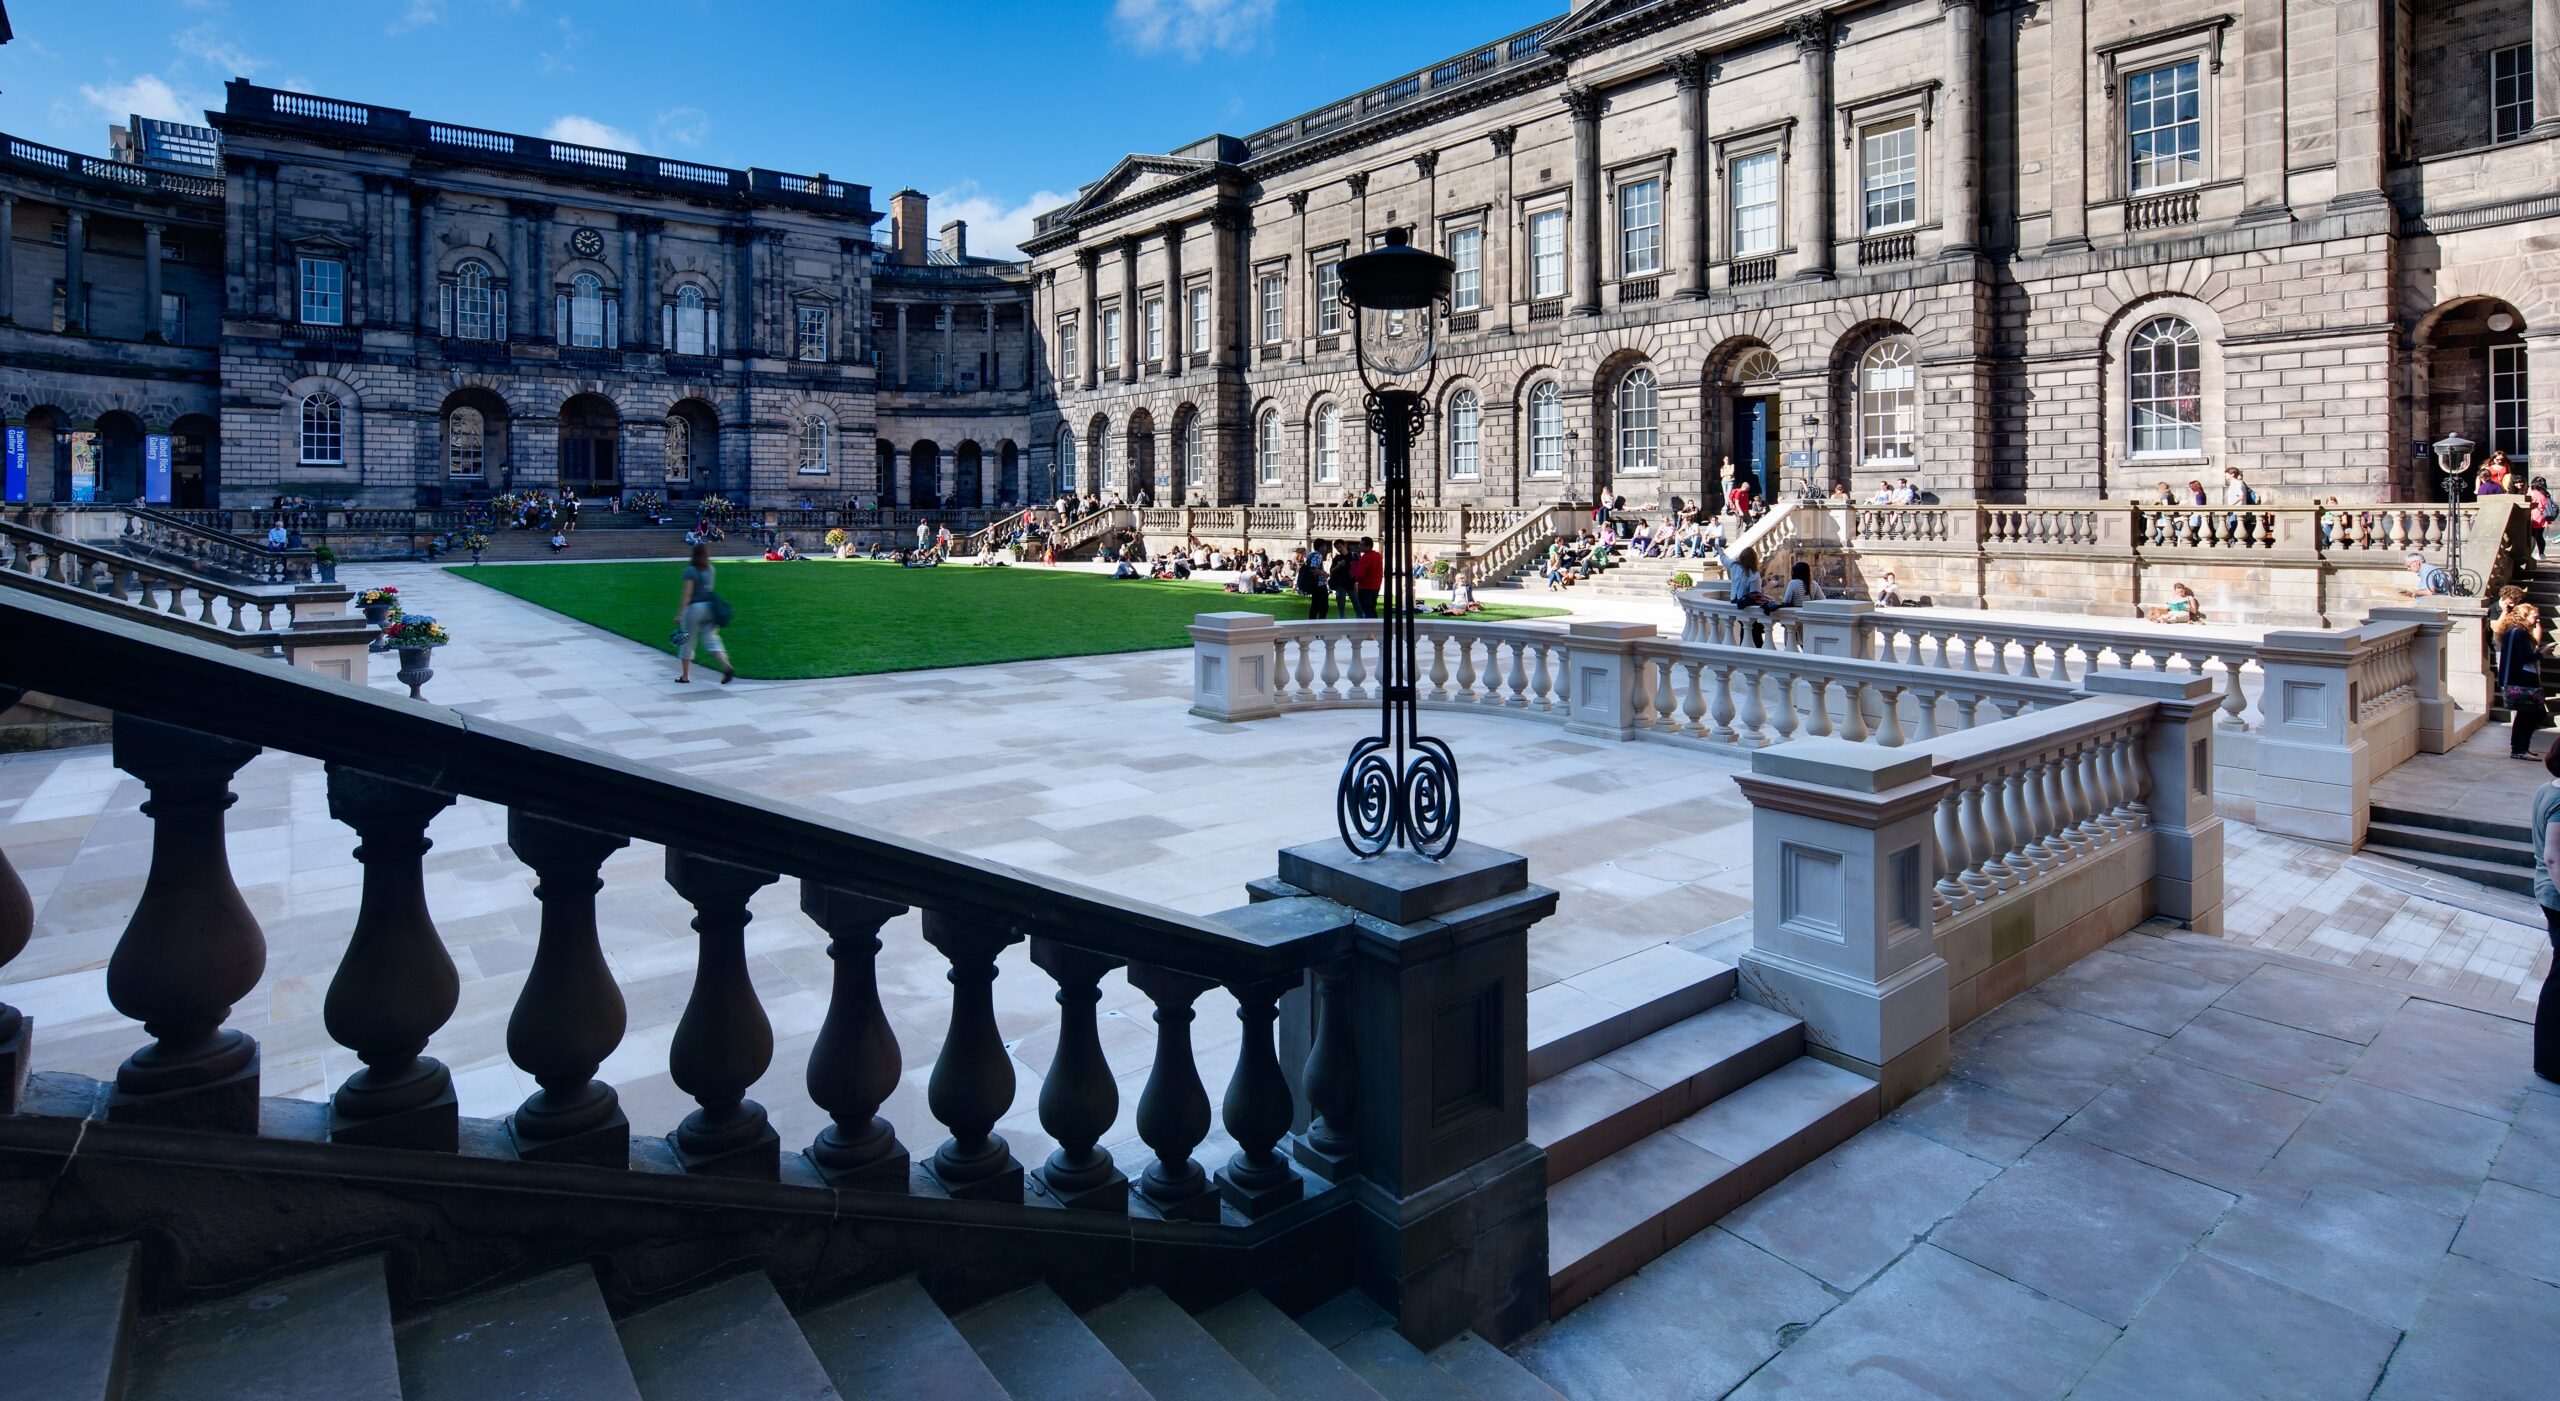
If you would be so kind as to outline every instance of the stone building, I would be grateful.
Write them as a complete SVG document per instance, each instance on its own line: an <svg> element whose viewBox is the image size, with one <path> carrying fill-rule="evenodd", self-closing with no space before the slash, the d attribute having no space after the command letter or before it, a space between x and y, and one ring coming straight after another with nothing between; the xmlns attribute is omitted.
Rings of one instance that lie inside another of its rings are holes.
<svg viewBox="0 0 2560 1401"><path fill-rule="evenodd" d="M1717 490L1726 459L1769 491L1910 478L1943 500L2119 499L2241 468L2268 494L2386 496L2432 489L2414 446L2454 430L2522 460L2560 421L2560 0L1594 0L1566 15L1246 136L1129 158L1040 223L1027 245L1049 356L1033 428L1035 462L1087 486L1211 503L1333 501L1365 491L1376 473L1334 268L1399 224L1459 265L1420 500L1502 504L1619 493L1638 505Z"/></svg>

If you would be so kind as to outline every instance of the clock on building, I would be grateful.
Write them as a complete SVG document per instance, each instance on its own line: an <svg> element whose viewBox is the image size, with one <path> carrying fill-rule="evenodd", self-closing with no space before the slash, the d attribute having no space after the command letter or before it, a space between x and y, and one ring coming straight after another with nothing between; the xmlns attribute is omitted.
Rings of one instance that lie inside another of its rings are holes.
<svg viewBox="0 0 2560 1401"><path fill-rule="evenodd" d="M580 228L573 233L570 240L570 246L573 252L582 257L594 258L602 255L605 246L603 236L594 228Z"/></svg>

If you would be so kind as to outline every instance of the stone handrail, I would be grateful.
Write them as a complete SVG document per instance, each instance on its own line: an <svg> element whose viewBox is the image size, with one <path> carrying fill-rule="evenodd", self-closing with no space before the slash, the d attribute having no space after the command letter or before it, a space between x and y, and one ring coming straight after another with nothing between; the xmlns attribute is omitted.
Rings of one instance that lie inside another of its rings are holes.
<svg viewBox="0 0 2560 1401"><path fill-rule="evenodd" d="M999 543L1008 537L1017 524L1027 524L1035 518L1035 511L1025 508L1000 517L982 528L954 538L953 549L955 557L966 557L982 554L991 543Z"/></svg>
<svg viewBox="0 0 2560 1401"><path fill-rule="evenodd" d="M1915 552L2096 553L2107 556L2158 557L2165 563L2237 554L2374 563L2393 568L2404 553L2442 554L2456 507L2440 503L2291 503L2248 506L2104 502L2073 505L1855 505L1845 509L1846 545L1867 549L1890 546ZM2465 541L2502 530L2512 497L2462 504Z"/></svg>
<svg viewBox="0 0 2560 1401"><path fill-rule="evenodd" d="M1494 516L1500 532L1473 551L1471 568L1476 579L1485 580L1502 578L1547 545L1557 534L1557 515L1570 509L1561 507L1541 507L1486 513Z"/></svg>
<svg viewBox="0 0 2560 1401"><path fill-rule="evenodd" d="M1109 507L1063 522L1051 537L1056 548L1062 552L1099 542L1115 531L1135 528L1138 519L1136 510L1125 507Z"/></svg>
<svg viewBox="0 0 2560 1401"><path fill-rule="evenodd" d="M228 573L261 584L291 584L311 581L316 573L315 553L310 549L272 550L265 544L143 506L125 506L123 544L128 552L156 555L188 564L206 572Z"/></svg>
<svg viewBox="0 0 2560 1401"><path fill-rule="evenodd" d="M175 566L137 558L14 523L0 522L0 546L7 552L0 569L10 575L44 579L139 610L186 619L218 632L265 637L296 626L341 621L352 592L337 586L259 587L203 576Z"/></svg>
<svg viewBox="0 0 2560 1401"><path fill-rule="evenodd" d="M2152 706L2113 696L2075 701L2016 721L1987 725L1929 746L1935 773L1952 781L1935 810L1934 900L1940 917L1991 903L2147 826L2147 770L2140 748Z"/></svg>

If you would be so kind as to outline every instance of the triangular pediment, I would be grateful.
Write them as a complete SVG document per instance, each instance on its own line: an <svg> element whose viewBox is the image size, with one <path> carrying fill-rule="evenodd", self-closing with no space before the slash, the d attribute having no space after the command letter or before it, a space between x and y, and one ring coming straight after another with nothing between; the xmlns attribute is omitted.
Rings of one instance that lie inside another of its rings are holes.
<svg viewBox="0 0 2560 1401"><path fill-rule="evenodd" d="M1210 162L1160 155L1133 155L1126 157L1105 177L1088 188L1070 209L1078 215L1145 194L1151 190L1178 182L1209 168Z"/></svg>
<svg viewBox="0 0 2560 1401"><path fill-rule="evenodd" d="M1588 0L1572 9L1563 20L1547 31L1542 40L1543 47L1553 49L1577 36L1602 28L1621 18L1639 12L1658 8L1676 0Z"/></svg>

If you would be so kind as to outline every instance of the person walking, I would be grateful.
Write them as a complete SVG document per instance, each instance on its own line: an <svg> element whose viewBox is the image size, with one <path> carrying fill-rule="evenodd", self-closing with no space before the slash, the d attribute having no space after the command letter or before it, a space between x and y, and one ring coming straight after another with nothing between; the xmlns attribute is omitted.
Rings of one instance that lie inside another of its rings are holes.
<svg viewBox="0 0 2560 1401"><path fill-rule="evenodd" d="M723 686L734 680L735 671L718 631L730 621L730 606L714 591L714 571L706 544L696 543L684 573L676 623L681 635L677 653L680 666L677 683L689 683L693 659L699 647L719 662Z"/></svg>
<svg viewBox="0 0 2560 1401"><path fill-rule="evenodd" d="M1353 598L1356 617L1372 619L1379 617L1378 605L1383 583L1385 564L1382 553L1376 550L1373 537L1361 537L1352 564Z"/></svg>
<svg viewBox="0 0 2560 1401"><path fill-rule="evenodd" d="M2507 604L2493 625L2496 679L2503 700L2512 713L2510 743L2511 759L2530 759L2532 735L2552 721L2545 702L2540 675L2543 627L2539 611L2530 603L2519 601Z"/></svg>
<svg viewBox="0 0 2560 1401"><path fill-rule="evenodd" d="M1335 541L1326 558L1327 585L1341 606L1357 608L1354 593L1356 585L1355 551L1351 541Z"/></svg>
<svg viewBox="0 0 2560 1401"><path fill-rule="evenodd" d="M2554 780L2536 788L2529 819L2534 851L2533 893L2543 912L2554 955L2537 1001L2533 1041L2533 1073L2547 1081L2560 1082L2560 888L2555 888L2553 872L2560 869L2560 783L2560 745L2553 746L2544 757L2545 769Z"/></svg>
<svg viewBox="0 0 2560 1401"><path fill-rule="evenodd" d="M1318 542L1314 555L1304 548L1294 551L1296 571L1295 589L1309 600L1308 619L1325 620L1329 612L1329 585L1321 554L1322 542Z"/></svg>

